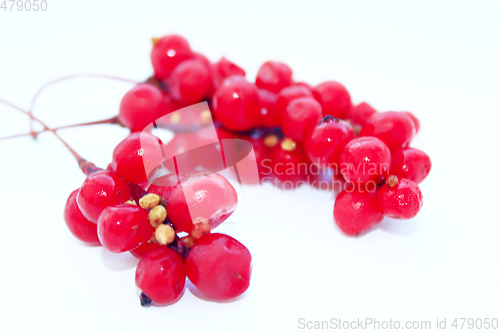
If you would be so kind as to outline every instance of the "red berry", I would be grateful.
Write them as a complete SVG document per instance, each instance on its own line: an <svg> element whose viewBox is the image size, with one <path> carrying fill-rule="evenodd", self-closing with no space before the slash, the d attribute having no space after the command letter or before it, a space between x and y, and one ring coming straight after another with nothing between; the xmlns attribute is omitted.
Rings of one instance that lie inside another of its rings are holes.
<svg viewBox="0 0 500 333"><path fill-rule="evenodd" d="M345 87L341 84L337 82L333 81L328 81L320 84L314 88L313 92L314 96L322 106L323 114L324 116L329 115L333 116L334 118L345 119L348 115L352 106L351 98L349 93Z"/></svg>
<svg viewBox="0 0 500 333"><path fill-rule="evenodd" d="M388 112L376 113L366 121L359 134L360 137L373 136L383 141L389 148L392 151L408 146L412 140L415 133L415 127L410 117L404 113L398 112L390 111Z"/></svg>
<svg viewBox="0 0 500 333"><path fill-rule="evenodd" d="M216 92L213 99L214 112L217 119L221 122L223 126L230 130L239 131L243 131L251 129L256 123L260 108L258 92L257 88L242 77L238 76L232 76L225 80Z"/></svg>
<svg viewBox="0 0 500 333"><path fill-rule="evenodd" d="M200 53L194 52L192 55L192 59L199 61L210 71L211 71L212 65L209 59L204 55Z"/></svg>
<svg viewBox="0 0 500 333"><path fill-rule="evenodd" d="M219 61L212 66L214 85L216 89L221 85L223 80L231 76L245 76L245 71L224 57L222 57Z"/></svg>
<svg viewBox="0 0 500 333"><path fill-rule="evenodd" d="M377 181L382 176L387 174L390 167L391 159L391 154L387 146L379 139L372 137L356 138L349 142L344 148L340 156L341 168L340 170L346 181L361 184L371 181Z"/></svg>
<svg viewBox="0 0 500 333"><path fill-rule="evenodd" d="M312 92L313 89L310 84L309 84L305 82L296 82L291 85L293 86L299 86L307 88L308 90Z"/></svg>
<svg viewBox="0 0 500 333"><path fill-rule="evenodd" d="M99 239L104 247L109 251L114 253L118 253L132 250L151 239L155 230L149 222L148 211L138 206L127 204L120 204L122 205L110 206L103 210L100 216L97 223Z"/></svg>
<svg viewBox="0 0 500 333"><path fill-rule="evenodd" d="M278 94L278 98L276 102L276 107L279 118L281 122L281 118L290 102L296 99L304 97L313 97L312 92L307 88L303 86L298 86L296 85L285 88Z"/></svg>
<svg viewBox="0 0 500 333"><path fill-rule="evenodd" d="M160 80L168 78L173 69L181 62L194 56L187 41L187 40L180 36L176 35L168 35L158 39L153 39L154 44L151 53L151 61L154 69L155 77Z"/></svg>
<svg viewBox="0 0 500 333"><path fill-rule="evenodd" d="M113 152L111 168L119 175L129 182L142 186L148 183L148 174L158 166L160 165L163 159L163 151L164 146L160 139L148 132L137 132L131 134L116 146Z"/></svg>
<svg viewBox="0 0 500 333"><path fill-rule="evenodd" d="M153 85L145 83L142 83L137 85L125 94L120 104L119 115L118 115L120 123L129 128L134 132L143 130L148 125L160 117L164 114L164 100L163 93Z"/></svg>
<svg viewBox="0 0 500 333"><path fill-rule="evenodd" d="M407 179L400 179L396 186L390 187L386 184L383 185L378 194L378 202L385 216L393 218L404 219L410 219L416 216L423 204L423 199L421 191L416 183Z"/></svg>
<svg viewBox="0 0 500 333"><path fill-rule="evenodd" d="M156 243L154 243L150 241L146 241L138 247L134 249L129 251L133 256L139 259L141 259L150 253L159 249L163 249L167 246Z"/></svg>
<svg viewBox="0 0 500 333"><path fill-rule="evenodd" d="M167 143L165 147L165 154L166 158L165 167L172 172L178 172L179 175L183 177L188 175L195 170L199 163L198 157L193 153L193 148L197 146L197 138L195 134L191 132L187 132L183 133L176 133L172 140ZM175 165L172 157L175 157L176 163Z"/></svg>
<svg viewBox="0 0 500 333"><path fill-rule="evenodd" d="M287 65L283 63L275 61L268 61L263 64L260 68L257 75L256 82L257 87L268 90L275 93L279 93L282 89L291 85L293 81L292 80L292 72L291 68Z"/></svg>
<svg viewBox="0 0 500 333"><path fill-rule="evenodd" d="M173 98L186 104L194 104L199 102L208 96L211 88L212 80L210 75L209 68L200 61L195 59L184 61L177 66L172 72L169 78L168 83L169 90Z"/></svg>
<svg viewBox="0 0 500 333"><path fill-rule="evenodd" d="M431 167L431 161L428 155L423 151L413 148L405 148L392 153L392 158L391 173L401 178L405 178L413 181L418 184L426 178L430 171Z"/></svg>
<svg viewBox="0 0 500 333"><path fill-rule="evenodd" d="M401 112L409 116L414 124L415 128L415 132L418 133L420 128L420 123L418 119L410 112L406 112Z"/></svg>
<svg viewBox="0 0 500 333"><path fill-rule="evenodd" d="M260 111L257 118L256 126L273 127L277 127L281 125L280 115L277 108L277 102L278 96L270 91L263 89L258 89L258 92L260 104Z"/></svg>
<svg viewBox="0 0 500 333"><path fill-rule="evenodd" d="M282 128L285 135L286 136L297 142L302 142L310 134L321 118L321 106L315 99L308 97L307 97L294 100L288 105L282 119Z"/></svg>
<svg viewBox="0 0 500 333"><path fill-rule="evenodd" d="M162 197L162 199L168 202L172 191L179 183L179 179L180 177L175 174L170 174L161 177L155 180L153 184L149 187L148 192L149 193L157 194Z"/></svg>
<svg viewBox="0 0 500 333"><path fill-rule="evenodd" d="M270 163L272 168L273 176L282 183L282 187L287 188L291 186L291 188L298 186L301 181L305 181L307 178L310 165L306 156L302 145L294 142L293 140L285 139L279 145L275 147L271 156ZM269 167L267 164L262 166L267 170Z"/></svg>
<svg viewBox="0 0 500 333"><path fill-rule="evenodd" d="M348 235L354 236L372 227L381 222L384 217L377 201L377 195L376 191L370 192L365 189L359 189L351 188L351 191L345 190L338 195L335 201L334 208L334 218L336 223L341 230Z"/></svg>
<svg viewBox="0 0 500 333"><path fill-rule="evenodd" d="M193 224L201 223L210 225L212 229L219 225L232 214L236 208L238 200L236 191L230 183L222 176L216 173L210 174L203 172L197 172L182 180L180 184L172 190L167 206L171 222L180 230L185 232L190 233L193 228Z"/></svg>
<svg viewBox="0 0 500 333"><path fill-rule="evenodd" d="M184 289L186 277L186 271L184 263L181 256L175 251L169 248L164 248L152 252L145 256L139 263L136 271L135 282L138 288L152 301L158 305L167 305L176 302L180 297Z"/></svg>
<svg viewBox="0 0 500 333"><path fill-rule="evenodd" d="M251 255L247 248L232 237L222 234L216 234L204 235L190 251L186 259L186 272L189 279L197 288L201 292L212 299L219 300L226 300L234 298L244 293L249 288L252 266L252 260Z"/></svg>
<svg viewBox="0 0 500 333"><path fill-rule="evenodd" d="M331 167L336 168L340 161L340 155L346 144L354 138L354 133L352 127L347 122L328 116L319 124L315 127L311 135L305 140L305 149L308 156L311 161L319 165L327 164Z"/></svg>
<svg viewBox="0 0 500 333"><path fill-rule="evenodd" d="M168 118L170 117L165 117L165 116L186 106L178 101L175 100L170 94L166 93L164 93L163 113L162 114L163 117L158 120L157 123L161 124L165 122L165 120L172 120ZM171 123L167 124L171 126Z"/></svg>
<svg viewBox="0 0 500 333"><path fill-rule="evenodd" d="M378 112L371 106L367 103L363 102L351 108L350 112L348 114L348 118L354 123L360 125L364 125L367 120L374 114Z"/></svg>
<svg viewBox="0 0 500 333"><path fill-rule="evenodd" d="M69 229L74 236L81 241L90 245L101 245L97 235L97 225L91 222L83 216L77 204L76 199L79 189L77 189L71 193L67 200L64 212L64 219Z"/></svg>
<svg viewBox="0 0 500 333"><path fill-rule="evenodd" d="M100 171L87 176L77 196L77 203L83 215L92 222L97 223L99 216L104 209L109 206L123 203L132 198L129 184L115 172L105 171Z"/></svg>

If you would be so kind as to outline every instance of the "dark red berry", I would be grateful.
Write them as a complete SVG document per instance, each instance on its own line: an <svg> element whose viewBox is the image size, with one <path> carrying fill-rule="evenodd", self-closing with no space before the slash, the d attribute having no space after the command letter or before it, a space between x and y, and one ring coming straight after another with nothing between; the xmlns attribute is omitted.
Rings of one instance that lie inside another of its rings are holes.
<svg viewBox="0 0 500 333"><path fill-rule="evenodd" d="M197 147L197 138L195 134L191 132L180 133L176 133L172 140L167 143L165 147L165 156L166 158L165 167L172 172L176 172L183 177L188 175L195 170L199 163L199 159L193 152L193 148ZM173 157L177 158L174 163Z"/></svg>
<svg viewBox="0 0 500 333"><path fill-rule="evenodd" d="M260 68L257 75L256 82L257 87L268 90L275 93L279 93L282 89L291 85L293 81L292 78L292 72L291 68L287 65L283 63L275 61L268 61L263 64Z"/></svg>
<svg viewBox="0 0 500 333"><path fill-rule="evenodd" d="M180 177L175 174L170 174L161 177L155 180L152 185L148 189L148 193L158 194L164 201L168 202L172 191L180 182Z"/></svg>
<svg viewBox="0 0 500 333"><path fill-rule="evenodd" d="M389 170L391 162L391 154L387 146L379 139L372 137L365 137L352 140L345 146L341 154L340 159L341 165L340 170L346 181L361 184L371 181L378 181L380 177L386 175Z"/></svg>
<svg viewBox="0 0 500 333"><path fill-rule="evenodd" d="M272 127L277 127L281 125L281 118L277 108L277 102L278 96L270 91L263 89L259 89L258 92L260 104L260 111L258 114L256 124L255 126Z"/></svg>
<svg viewBox="0 0 500 333"><path fill-rule="evenodd" d="M77 203L83 215L92 222L97 223L100 214L106 207L118 204L121 204L132 198L132 195L128 183L121 177L117 173L108 171L101 171L88 175L77 196Z"/></svg>
<svg viewBox="0 0 500 333"><path fill-rule="evenodd" d="M415 128L415 132L418 133L420 128L420 123L417 117L415 116L410 112L406 111L407 112L401 112L407 115L411 118L413 123L414 123Z"/></svg>
<svg viewBox="0 0 500 333"><path fill-rule="evenodd" d="M77 189L71 193L67 200L64 212L64 219L69 229L74 236L81 241L87 244L92 245L101 245L97 235L97 225L91 222L86 218L82 214L77 204L76 199L79 189Z"/></svg>
<svg viewBox="0 0 500 333"><path fill-rule="evenodd" d="M245 71L224 57L222 57L219 61L212 66L214 85L216 89L221 85L223 80L231 76L240 76L245 77Z"/></svg>
<svg viewBox="0 0 500 333"><path fill-rule="evenodd" d="M186 104L194 104L199 102L209 95L212 84L212 80L209 68L199 60L193 59L184 61L174 68L170 76L168 82L169 91L174 99Z"/></svg>
<svg viewBox="0 0 500 333"><path fill-rule="evenodd" d="M158 39L153 39L153 47L151 53L151 59L156 79L163 80L169 77L173 69L181 62L194 56L187 41L187 40L180 36L176 35L168 35Z"/></svg>
<svg viewBox="0 0 500 333"><path fill-rule="evenodd" d="M150 253L159 249L167 248L165 247L167 246L156 243L154 243L150 241L146 241L138 247L134 249L129 251L133 256L139 259L141 259Z"/></svg>
<svg viewBox="0 0 500 333"><path fill-rule="evenodd" d="M155 230L149 222L148 211L136 205L122 204L123 205L110 206L103 210L100 216L97 223L99 239L104 247L109 251L114 253L118 253L132 250L151 239Z"/></svg>
<svg viewBox="0 0 500 333"><path fill-rule="evenodd" d="M152 85L147 83L143 83L137 85L124 95L120 104L119 115L119 119L120 123L129 128L134 132L143 130L148 125L160 117L164 114L164 98L163 94L159 89Z"/></svg>
<svg viewBox="0 0 500 333"><path fill-rule="evenodd" d="M180 230L185 232L190 233L193 228L193 224L206 224L210 225L211 229L215 228L231 215L236 208L238 200L236 191L230 183L223 177L217 173L210 174L203 172L197 172L182 180L180 184L173 189L171 193L167 204L167 208L171 222Z"/></svg>
<svg viewBox="0 0 500 333"><path fill-rule="evenodd" d="M378 196L378 202L384 215L388 217L402 219L410 219L416 216L423 204L423 199L421 191L416 183L407 179L399 179L398 185L390 187L386 184L383 185L380 190Z"/></svg>
<svg viewBox="0 0 500 333"><path fill-rule="evenodd" d="M232 237L222 234L216 234L204 235L190 251L186 259L186 272L189 279L197 288L201 292L212 299L219 300L226 300L234 298L244 293L249 288L252 266L252 259L250 253L246 247Z"/></svg>
<svg viewBox="0 0 500 333"><path fill-rule="evenodd" d="M311 133L322 117L321 114L321 106L315 99L308 97L293 100L286 108L282 120L282 125L283 133L288 137L297 142L303 142Z"/></svg>
<svg viewBox="0 0 500 333"><path fill-rule="evenodd" d="M290 102L296 99L304 97L313 97L312 92L307 88L303 86L298 86L296 85L285 88L278 93L278 98L276 102L276 107L278 116L280 120Z"/></svg>
<svg viewBox="0 0 500 333"><path fill-rule="evenodd" d="M328 81L320 84L313 89L314 96L318 101L321 104L323 113L324 116L329 115L333 116L334 118L345 119L348 115L352 106L351 98L349 93L345 87L341 84L337 82L333 81Z"/></svg>
<svg viewBox="0 0 500 333"><path fill-rule="evenodd" d="M366 189L358 189L352 188L349 190L345 190L338 195L335 201L334 210L334 218L337 225L345 234L353 236L371 228L381 222L384 217L377 201L377 194L375 191L371 192Z"/></svg>
<svg viewBox="0 0 500 333"><path fill-rule="evenodd" d="M431 167L431 161L428 155L423 151L413 148L404 148L391 154L392 156L391 173L401 178L405 178L413 181L418 184L426 178L430 171Z"/></svg>
<svg viewBox="0 0 500 333"><path fill-rule="evenodd" d="M164 248L152 252L146 255L139 263L136 270L135 282L138 288L153 302L158 305L168 305L177 301L180 297L184 289L186 277L186 271L184 263L180 255L175 251L169 248Z"/></svg>
<svg viewBox="0 0 500 333"><path fill-rule="evenodd" d="M364 137L369 136L376 137L384 142L388 146L391 151L394 151L408 146L412 140L415 133L415 127L410 117L404 113L398 112L390 111L388 112L376 113L366 121L359 134L360 137Z"/></svg>
<svg viewBox="0 0 500 333"><path fill-rule="evenodd" d="M148 132L137 132L131 134L116 146L113 152L112 162L111 167L115 172L129 182L142 186L148 183L148 177L150 172L160 165L163 159L163 150L165 146L162 143L157 137Z"/></svg>
<svg viewBox="0 0 500 333"><path fill-rule="evenodd" d="M213 100L214 113L223 126L230 130L239 131L243 131L251 129L257 121L260 108L258 91L255 85L247 81L242 76L233 76L226 79L215 93Z"/></svg>
<svg viewBox="0 0 500 333"><path fill-rule="evenodd" d="M354 133L352 127L347 122L329 117L325 117L325 119L315 127L311 135L305 140L305 150L311 162L320 165L328 164L327 165L334 168L337 167L340 161L340 155L346 144L354 138Z"/></svg>
<svg viewBox="0 0 500 333"><path fill-rule="evenodd" d="M281 143L274 148L270 160L272 175L282 184L277 184L286 189L295 187L301 185L299 184L307 179L310 164L304 151L303 146L299 143L295 143L292 139L285 138ZM265 171L270 168L267 163L263 166Z"/></svg>
<svg viewBox="0 0 500 333"><path fill-rule="evenodd" d="M354 123L360 125L364 125L367 120L374 114L378 112L370 105L367 103L363 102L351 108L348 114L348 118Z"/></svg>

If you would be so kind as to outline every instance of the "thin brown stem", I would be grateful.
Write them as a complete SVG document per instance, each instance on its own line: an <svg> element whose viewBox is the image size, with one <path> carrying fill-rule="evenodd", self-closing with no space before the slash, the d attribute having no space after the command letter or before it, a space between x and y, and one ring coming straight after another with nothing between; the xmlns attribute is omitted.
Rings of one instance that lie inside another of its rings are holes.
<svg viewBox="0 0 500 333"><path fill-rule="evenodd" d="M2 103L11 107L27 115L32 119L36 121L42 125L46 131L52 132L61 143L67 148L77 161L83 173L87 175L99 170L94 164L88 161L82 157L73 149L71 147L68 143L57 134L56 130L49 128L44 122L37 118L32 115L30 115L28 111L26 111L19 107L7 101L0 99L0 103ZM31 133L36 133L35 131Z"/></svg>
<svg viewBox="0 0 500 333"><path fill-rule="evenodd" d="M103 124L119 124L118 117L116 116L114 117L97 121L82 123L68 125L57 127L50 129L46 129L39 131L33 131L12 135L10 136L0 137L0 140L3 140L17 138L27 136L34 136L35 138L40 134L49 131L55 131L63 129L78 127L85 126Z"/></svg>
<svg viewBox="0 0 500 333"><path fill-rule="evenodd" d="M137 81L129 79L112 76L107 75L93 74L75 74L56 79L45 84L41 87L39 89L35 94L31 102L29 110L27 112L31 119L30 124L30 132L34 134L32 121L37 119L33 118L33 111L34 105L38 97L43 90L52 85L63 81L78 78L85 77L96 78L100 78L119 81L127 82L136 84L141 83Z"/></svg>

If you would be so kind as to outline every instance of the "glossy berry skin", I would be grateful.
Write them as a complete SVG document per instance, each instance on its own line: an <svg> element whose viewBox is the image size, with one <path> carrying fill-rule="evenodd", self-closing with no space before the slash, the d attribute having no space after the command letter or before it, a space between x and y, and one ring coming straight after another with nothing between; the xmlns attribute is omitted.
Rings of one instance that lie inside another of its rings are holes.
<svg viewBox="0 0 500 333"><path fill-rule="evenodd" d="M167 210L171 221L179 230L190 233L196 223L209 223L212 229L219 225L232 214L236 208L238 200L236 191L230 183L222 176L215 173L197 172L182 180L181 183L172 190L167 206Z"/></svg>
<svg viewBox="0 0 500 333"><path fill-rule="evenodd" d="M391 174L398 176L400 179L405 178L418 184L426 178L430 171L431 167L431 161L428 155L423 151L413 148L404 148L393 153L392 154Z"/></svg>
<svg viewBox="0 0 500 333"><path fill-rule="evenodd" d="M325 118L325 120L318 124L314 129L309 137L305 140L305 150L310 161L317 164L322 165L326 164L333 168L337 168L340 161L340 155L346 144L354 138L354 133L352 127L347 122L333 118Z"/></svg>
<svg viewBox="0 0 500 333"><path fill-rule="evenodd" d="M172 191L179 183L179 177L175 174L170 174L161 177L155 180L153 184L148 188L148 193L158 194L164 201L168 202Z"/></svg>
<svg viewBox="0 0 500 333"><path fill-rule="evenodd" d="M186 259L186 272L189 279L197 288L201 292L212 299L219 300L228 300L241 295L248 289L250 282L252 266L252 260L251 255L247 248L235 239L227 235L214 233L203 236L190 251Z"/></svg>
<svg viewBox="0 0 500 333"><path fill-rule="evenodd" d="M417 117L412 114L411 112L405 111L406 112L401 112L407 115L411 118L413 123L414 123L415 128L415 132L418 133L420 128L420 123Z"/></svg>
<svg viewBox="0 0 500 333"><path fill-rule="evenodd" d="M222 124L226 128L230 130L239 131L251 130L257 121L258 114L260 110L258 90L255 85L247 81L242 76L233 76L226 79L216 92L213 98L213 104L215 116Z"/></svg>
<svg viewBox="0 0 500 333"><path fill-rule="evenodd" d="M166 246L148 241L147 241L134 249L129 251L133 256L139 259L141 259L150 253L157 250L166 248Z"/></svg>
<svg viewBox="0 0 500 333"><path fill-rule="evenodd" d="M281 118L277 108L277 102L278 96L270 91L263 89L258 89L258 93L260 105L260 111L257 116L256 127L261 126L270 128L277 127L281 125Z"/></svg>
<svg viewBox="0 0 500 333"><path fill-rule="evenodd" d="M348 114L348 118L354 123L360 125L364 125L367 120L373 115L378 112L372 107L372 106L367 103L363 102L353 107L352 107Z"/></svg>
<svg viewBox="0 0 500 333"><path fill-rule="evenodd" d="M386 184L383 185L378 194L378 202L385 216L400 219L410 219L416 216L423 204L423 199L421 191L416 183L407 179L400 179L397 185L391 188Z"/></svg>
<svg viewBox="0 0 500 333"><path fill-rule="evenodd" d="M309 167L309 162L301 144L297 144L297 148L292 151L283 150L280 145L276 146L271 155L270 162L272 169L272 174L281 184L283 188L286 188L298 186L301 181L305 181L307 178ZM267 162L263 169L266 174L269 167Z"/></svg>
<svg viewBox="0 0 500 333"><path fill-rule="evenodd" d="M335 201L334 208L334 219L338 227L346 234L352 236L357 235L360 233L373 227L382 221L383 217L382 211L378 204L376 192L370 192L365 189L363 190L351 188L350 190L345 190L338 195Z"/></svg>
<svg viewBox="0 0 500 333"><path fill-rule="evenodd" d="M71 193L67 200L66 205L64 211L64 219L68 228L75 237L81 241L87 244L92 245L101 245L97 235L97 225L91 222L83 216L77 204L76 199L79 189L77 189Z"/></svg>
<svg viewBox="0 0 500 333"><path fill-rule="evenodd" d="M309 136L322 117L321 114L321 106L314 98L300 98L292 101L285 110L282 120L282 129L285 136L297 142L303 142L307 136Z"/></svg>
<svg viewBox="0 0 500 333"><path fill-rule="evenodd" d="M193 53L190 48L189 43L183 37L176 35L167 35L155 41L151 53L151 60L154 71L155 77L160 80L163 80L169 77L174 68L183 61L192 57Z"/></svg>
<svg viewBox="0 0 500 333"><path fill-rule="evenodd" d="M217 63L213 64L212 69L213 82L216 89L222 84L223 80L231 76L240 76L244 77L246 74L244 70L233 63L224 57L222 57Z"/></svg>
<svg viewBox="0 0 500 333"><path fill-rule="evenodd" d="M97 223L100 214L106 207L123 203L132 198L130 188L127 182L115 172L107 171L101 171L88 175L77 196L77 200L78 206L85 217L93 223Z"/></svg>
<svg viewBox="0 0 500 333"><path fill-rule="evenodd" d="M142 186L148 183L148 176L146 172L145 164L148 165L148 171L152 170L162 162L163 158L162 150L164 146L158 138L148 132L136 132L131 134L116 146L113 152L111 167L115 172L129 182Z"/></svg>
<svg viewBox="0 0 500 333"><path fill-rule="evenodd" d="M150 299L157 305L168 305L176 302L180 297L184 289L186 277L186 272L185 265L180 255L175 251L169 248L165 248L151 252L141 259L136 269L135 282L138 288Z"/></svg>
<svg viewBox="0 0 500 333"><path fill-rule="evenodd" d="M122 205L110 206L103 210L98 220L97 226L99 239L104 247L109 251L115 253L119 253L132 250L151 239L155 230L150 224L148 216L148 211L138 206L126 204L120 204Z"/></svg>
<svg viewBox="0 0 500 333"><path fill-rule="evenodd" d="M363 138L357 138L349 142L344 148L340 157L340 170L346 181L356 183L363 184L370 181L378 181L380 177L386 175L389 170L391 162L391 154L387 146L379 139L372 137L365 137Z"/></svg>
<svg viewBox="0 0 500 333"><path fill-rule="evenodd" d="M263 64L260 68L257 75L256 79L256 83L257 87L270 91L274 93L278 93L284 88L289 86L293 83L292 76L292 72L291 68L287 65L283 63L275 61L268 61Z"/></svg>
<svg viewBox="0 0 500 333"><path fill-rule="evenodd" d="M333 81L327 81L320 84L313 89L313 94L320 104L321 104L323 112L323 116L330 115L336 118L343 119L347 118L351 108L352 108L352 104L350 95L346 88L341 84L337 82Z"/></svg>
<svg viewBox="0 0 500 333"><path fill-rule="evenodd" d="M169 78L168 83L169 91L174 99L186 104L194 104L199 102L209 95L212 85L212 80L209 67L208 67L199 60L191 59L184 61L174 68Z"/></svg>
<svg viewBox="0 0 500 333"><path fill-rule="evenodd" d="M197 138L195 134L190 132L181 133L176 133L172 140L167 143L165 147L165 152L167 160L165 163L165 167L171 171L176 173L176 168L173 159L174 155L176 158L178 175L185 176L193 172L199 164L199 160L197 155L193 154L193 148L196 144Z"/></svg>
<svg viewBox="0 0 500 333"><path fill-rule="evenodd" d="M277 112L280 118L280 120L290 102L296 99L304 97L313 97L311 90L306 87L296 85L285 88L278 94L278 98L276 102L276 106Z"/></svg>
<svg viewBox="0 0 500 333"><path fill-rule="evenodd" d="M375 114L366 121L359 134L360 137L364 137L369 136L376 137L384 142L388 146L391 151L397 150L405 147L409 145L413 138L415 133L415 127L410 117L404 113L398 112L390 111Z"/></svg>
<svg viewBox="0 0 500 333"><path fill-rule="evenodd" d="M141 131L148 125L163 115L164 109L164 97L162 92L156 87L147 83L141 83L136 86L126 93L121 102L118 117L121 124L129 128L132 132Z"/></svg>

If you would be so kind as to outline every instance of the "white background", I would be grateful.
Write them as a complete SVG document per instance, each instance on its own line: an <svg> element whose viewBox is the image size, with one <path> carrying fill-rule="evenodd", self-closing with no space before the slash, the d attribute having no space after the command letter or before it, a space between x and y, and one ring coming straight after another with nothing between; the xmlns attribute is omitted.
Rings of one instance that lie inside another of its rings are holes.
<svg viewBox="0 0 500 333"><path fill-rule="evenodd" d="M50 80L75 73L100 73L143 81L152 71L149 61L150 37L176 32L186 36L195 50L205 53L213 62L223 55L245 68L252 81L261 63L269 59L286 61L294 70L295 78L315 84L330 78L346 84L355 102L368 101L379 110L409 110L418 116L423 127L412 145L428 152L434 165L428 178L420 185L426 201L418 217L409 221L384 221L379 227L360 238L345 237L333 223L333 195L306 187L286 193L266 185L257 199L231 217L219 230L234 236L252 251L254 268L250 290L239 300L231 303L212 303L196 298L188 288L180 302L165 308L140 308L134 281L136 260L128 254L113 255L100 248L85 247L67 232L62 216L65 201L70 192L80 186L84 178L69 153L49 134L40 135L36 143L30 137L0 142L0 234L1 272L0 332L173 332L241 332L298 331L298 319L320 320L374 317L381 320L426 320L447 319L448 329L454 317L500 317L499 267L499 194L500 44L499 3L492 1L224 1L48 1L47 12L0 12L0 96L26 109L37 89ZM113 81L79 79L46 90L35 107L35 114L54 126L110 117L117 113L119 101L130 85ZM60 132L85 157L104 168L110 160L112 149L128 133L124 129L102 126ZM0 105L0 136L28 131L27 117Z"/></svg>

